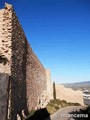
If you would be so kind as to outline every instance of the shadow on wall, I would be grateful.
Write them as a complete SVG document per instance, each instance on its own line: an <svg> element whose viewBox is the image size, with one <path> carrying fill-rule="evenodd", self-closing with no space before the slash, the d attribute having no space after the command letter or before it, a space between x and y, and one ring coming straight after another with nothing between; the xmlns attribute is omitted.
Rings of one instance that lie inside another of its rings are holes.
<svg viewBox="0 0 90 120"><path fill-rule="evenodd" d="M78 111L73 111L69 113L69 114L74 117L71 117L75 120L90 120L90 107L85 108L87 109L81 109Z"/></svg>
<svg viewBox="0 0 90 120"><path fill-rule="evenodd" d="M3 65L6 65L7 61L8 62L7 58L6 58L2 55L0 55L0 64L3 63Z"/></svg>
<svg viewBox="0 0 90 120"><path fill-rule="evenodd" d="M24 42L22 42L19 40L18 40L19 38L15 36L16 39L12 39L12 59L11 74L11 108L12 106L11 110L11 114L10 118L11 120L15 120L18 113L21 117L21 112L24 108L25 111L27 111L26 113L28 114L27 103L27 96L26 81L26 64L27 58L26 60L27 54L27 43L26 39ZM17 49L18 47L18 51ZM15 31L14 32L15 34Z"/></svg>
<svg viewBox="0 0 90 120"><path fill-rule="evenodd" d="M44 119L48 118L48 120L52 120L50 118L50 114L48 112L46 108L42 108L44 109L40 109L35 112L34 115L33 115L26 120L46 120Z"/></svg>
<svg viewBox="0 0 90 120"><path fill-rule="evenodd" d="M1 116L2 120L5 120L7 115L7 111L8 101L7 101L9 89L9 74L5 73L0 73L0 118Z"/></svg>

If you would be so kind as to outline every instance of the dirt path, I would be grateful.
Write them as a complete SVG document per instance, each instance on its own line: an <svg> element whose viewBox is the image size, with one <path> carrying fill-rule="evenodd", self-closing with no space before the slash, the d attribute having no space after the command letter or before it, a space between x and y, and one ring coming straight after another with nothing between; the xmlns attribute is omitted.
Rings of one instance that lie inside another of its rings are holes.
<svg viewBox="0 0 90 120"><path fill-rule="evenodd" d="M45 120L74 120L76 119L72 118L72 112L80 111L78 110L85 108L81 106L69 106L71 107L62 108L52 115L50 116L51 117ZM74 113L73 115L75 115Z"/></svg>

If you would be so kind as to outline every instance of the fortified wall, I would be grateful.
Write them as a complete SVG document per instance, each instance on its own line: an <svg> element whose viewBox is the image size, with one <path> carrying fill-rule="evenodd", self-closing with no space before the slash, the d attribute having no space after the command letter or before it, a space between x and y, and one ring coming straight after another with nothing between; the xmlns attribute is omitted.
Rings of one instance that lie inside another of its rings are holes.
<svg viewBox="0 0 90 120"><path fill-rule="evenodd" d="M16 120L16 118L17 114L21 112L24 108L27 112L31 110L32 109L45 107L45 106L50 99L53 99L53 83L51 83L50 71L45 69L43 65L42 65L30 46L25 35L23 30L17 17L13 9L12 5L6 4L5 3L5 8L0 10L0 117L4 120L8 120L6 119L12 120ZM83 105L83 101L82 94L80 91L76 91L69 89L62 87L64 86L56 85L56 95L57 99L65 100L68 102L78 102Z"/></svg>
<svg viewBox="0 0 90 120"><path fill-rule="evenodd" d="M27 39L22 28L16 15L13 9L12 5L6 4L5 3L5 8L0 10L0 115L2 118L2 120L6 120L7 119L12 120L16 120L16 115L21 111L24 109L27 111L29 111L34 108L40 106L38 107L42 107L47 100L49 98L46 98L47 89L47 80L49 80L49 77L46 81L46 71L45 69L36 56L33 51L29 44L28 45Z"/></svg>
<svg viewBox="0 0 90 120"><path fill-rule="evenodd" d="M55 85L56 87L56 98L62 100L66 100L67 102L78 103L82 105L84 105L83 96L83 92L79 90L74 90L70 88L67 88L62 85L57 84Z"/></svg>
<svg viewBox="0 0 90 120"><path fill-rule="evenodd" d="M46 84L47 88L47 96L48 100L54 99L53 98L53 84L51 80L51 74L49 69L47 69L46 72L46 78L47 86Z"/></svg>

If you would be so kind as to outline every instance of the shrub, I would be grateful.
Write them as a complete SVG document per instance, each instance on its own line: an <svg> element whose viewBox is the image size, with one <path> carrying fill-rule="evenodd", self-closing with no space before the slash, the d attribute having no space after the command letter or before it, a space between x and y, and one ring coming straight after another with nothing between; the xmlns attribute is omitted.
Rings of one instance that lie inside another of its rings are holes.
<svg viewBox="0 0 90 120"><path fill-rule="evenodd" d="M46 107L49 113L52 114L61 108L69 106L79 106L81 104L77 103L71 103L64 100L56 99L54 100L50 100L50 101L47 105Z"/></svg>

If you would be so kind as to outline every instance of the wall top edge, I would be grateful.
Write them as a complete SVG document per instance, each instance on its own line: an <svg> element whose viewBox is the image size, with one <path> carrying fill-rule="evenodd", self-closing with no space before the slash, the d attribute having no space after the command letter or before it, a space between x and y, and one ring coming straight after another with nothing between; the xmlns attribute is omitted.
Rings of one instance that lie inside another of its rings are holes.
<svg viewBox="0 0 90 120"><path fill-rule="evenodd" d="M12 5L5 2L5 7L14 7Z"/></svg>
<svg viewBox="0 0 90 120"><path fill-rule="evenodd" d="M13 6L12 5L5 2L4 8L0 8L0 11L2 11L6 9L13 9Z"/></svg>

